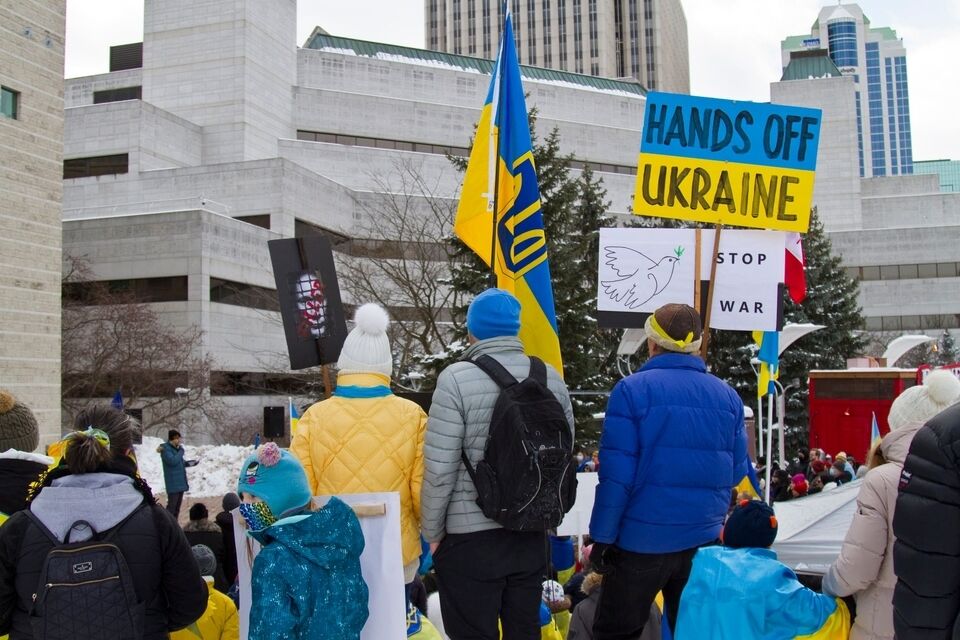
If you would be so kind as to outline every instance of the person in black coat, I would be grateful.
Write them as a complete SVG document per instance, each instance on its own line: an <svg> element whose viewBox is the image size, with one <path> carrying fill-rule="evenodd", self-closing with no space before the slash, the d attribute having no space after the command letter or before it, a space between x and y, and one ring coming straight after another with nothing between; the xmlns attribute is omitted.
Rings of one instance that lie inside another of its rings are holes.
<svg viewBox="0 0 960 640"><path fill-rule="evenodd" d="M31 410L8 392L0 390L0 521L26 507L26 498L29 485L37 479L54 460L32 452L36 449L39 443L39 431L37 422Z"/></svg>
<svg viewBox="0 0 960 640"><path fill-rule="evenodd" d="M960 638L960 404L955 404L931 419L915 434L902 470L893 524L893 532L897 539L894 546L894 570L898 579L893 598L895 632L898 640L948 640Z"/></svg>
<svg viewBox="0 0 960 640"><path fill-rule="evenodd" d="M226 595L232 583L228 582L225 576L224 565L225 550L224 545L224 537L220 528L215 524L209 521L209 514L205 505L200 501L191 506L189 513L189 522L183 529L186 537L191 546L204 545L212 551L216 560L215 568L211 575L215 589Z"/></svg>
<svg viewBox="0 0 960 640"><path fill-rule="evenodd" d="M148 485L138 475L131 439L137 422L120 411L107 406L86 409L76 417L76 431L66 438L60 464L40 477L28 496L28 509L15 513L0 529L0 634L10 633L10 640L25 640L34 638L29 615L45 559L55 544L31 517L35 517L61 543L70 532L73 543L88 540L96 533L114 532L111 542L119 548L129 568L138 605L143 607L143 640L166 640L169 632L186 627L198 619L207 607L207 588L187 540L172 515L158 505ZM71 631L76 638L90 637L79 618ZM73 526L84 520L89 526Z"/></svg>
<svg viewBox="0 0 960 640"><path fill-rule="evenodd" d="M223 569L226 581L230 586L236 581L238 574L238 569L234 531L234 523L232 511L240 506L240 498L236 493L228 492L222 499L222 511L215 516L215 523L220 527L223 544Z"/></svg>

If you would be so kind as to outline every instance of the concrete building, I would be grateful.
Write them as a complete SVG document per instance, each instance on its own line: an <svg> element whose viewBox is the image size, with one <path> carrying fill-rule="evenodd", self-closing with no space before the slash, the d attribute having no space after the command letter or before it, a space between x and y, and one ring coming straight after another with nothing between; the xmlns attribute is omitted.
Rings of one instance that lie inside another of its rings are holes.
<svg viewBox="0 0 960 640"><path fill-rule="evenodd" d="M605 2L597 0L513 0L512 10L519 61L524 64L611 78L632 78L651 90L686 93L690 91L687 23L680 0L617 0ZM425 0L425 45L428 49L491 59L496 57L503 20L501 0Z"/></svg>
<svg viewBox="0 0 960 640"><path fill-rule="evenodd" d="M487 91L492 62L483 59L333 37L317 29L302 49L295 45L295 0L169 0L145 3L144 42L112 48L110 73L67 80L64 179L64 254L87 259L96 280L124 290L145 291L151 306L171 327L198 327L204 331L200 350L215 359L215 369L207 391L232 409L256 416L264 406L282 406L302 388L303 377L289 375L267 240L321 232L336 240L336 261L391 256L389 246L363 240L383 199L393 197L400 167L410 167L428 179L436 196L453 204L461 179L445 154L465 155ZM563 150L589 162L604 179L617 213L629 211L644 104L643 90L638 84L526 66L523 71L529 105L539 110L538 132L559 129ZM189 438L204 438L198 423L187 424ZM156 427L148 411L143 422ZM182 384L171 378L169 391Z"/></svg>
<svg viewBox="0 0 960 640"><path fill-rule="evenodd" d="M781 81L771 84L771 102L815 107L824 111L814 197L814 202L834 247L851 275L860 280L860 299L868 331L889 335L904 332L923 332L936 336L944 329L960 330L960 229L960 194L943 187L950 182L936 175L907 175L861 178L862 157L859 152L860 86L855 75L837 67L835 54L817 46L790 53ZM818 24L832 25L835 16L847 16L850 5L825 9ZM950 163L924 163L924 172L949 174ZM863 50L862 24L857 22L857 41Z"/></svg>
<svg viewBox="0 0 960 640"><path fill-rule="evenodd" d="M782 63L785 71L793 58L819 51L827 53L841 75L853 77L858 142L859 176L864 177L907 175L913 173L913 166L906 53L903 42L892 28L874 28L857 4L839 4L822 8L809 34L786 37L781 44Z"/></svg>
<svg viewBox="0 0 960 640"><path fill-rule="evenodd" d="M60 437L60 347L61 217L63 137L63 92L65 0L0 0L0 133L0 153L4 159L0 179L0 388L6 388L32 409L40 425L42 446Z"/></svg>

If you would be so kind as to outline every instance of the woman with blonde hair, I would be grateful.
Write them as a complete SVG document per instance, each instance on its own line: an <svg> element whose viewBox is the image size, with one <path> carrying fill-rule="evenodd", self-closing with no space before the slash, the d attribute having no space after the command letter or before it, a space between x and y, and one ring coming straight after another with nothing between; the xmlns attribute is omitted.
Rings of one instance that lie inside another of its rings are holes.
<svg viewBox="0 0 960 640"><path fill-rule="evenodd" d="M851 640L893 640L894 634L892 599L897 580L893 564L893 520L902 468L913 438L928 420L960 400L960 381L949 371L937 370L929 373L924 383L906 390L893 402L888 418L890 430L881 441L878 451L867 455L871 468L864 479L857 500L857 509L838 558L830 568L823 581L823 592L840 597L855 596L857 613L851 633Z"/></svg>

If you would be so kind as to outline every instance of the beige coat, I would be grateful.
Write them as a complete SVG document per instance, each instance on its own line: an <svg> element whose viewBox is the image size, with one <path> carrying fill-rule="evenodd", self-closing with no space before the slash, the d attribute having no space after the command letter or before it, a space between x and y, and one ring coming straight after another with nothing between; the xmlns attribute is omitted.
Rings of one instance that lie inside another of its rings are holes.
<svg viewBox="0 0 960 640"><path fill-rule="evenodd" d="M869 471L864 480L857 499L857 509L838 558L824 578L823 590L837 596L854 596L857 604L857 616L850 636L851 640L893 640L894 636L892 597L897 581L893 565L893 548L895 540L892 527L900 474L913 437L923 424L906 424L886 435L880 445L883 456L887 462Z"/></svg>

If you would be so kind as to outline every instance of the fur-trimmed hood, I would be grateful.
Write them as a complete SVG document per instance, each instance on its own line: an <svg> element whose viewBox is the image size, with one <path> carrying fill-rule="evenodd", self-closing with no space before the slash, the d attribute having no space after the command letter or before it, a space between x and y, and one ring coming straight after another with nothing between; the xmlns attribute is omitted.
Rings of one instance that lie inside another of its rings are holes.
<svg viewBox="0 0 960 640"><path fill-rule="evenodd" d="M593 571L591 571L584 579L581 585L581 590L585 596L589 596L599 588L602 584L603 576Z"/></svg>

